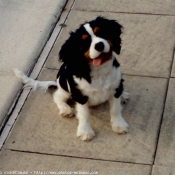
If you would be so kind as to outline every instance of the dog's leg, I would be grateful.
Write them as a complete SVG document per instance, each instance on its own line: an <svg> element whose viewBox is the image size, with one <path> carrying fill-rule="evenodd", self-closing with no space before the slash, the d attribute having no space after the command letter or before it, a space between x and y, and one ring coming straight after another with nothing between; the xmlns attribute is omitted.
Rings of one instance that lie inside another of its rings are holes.
<svg viewBox="0 0 175 175"><path fill-rule="evenodd" d="M58 89L53 95L54 102L56 103L59 109L59 114L64 117L70 117L74 116L74 110L67 104L67 100L70 98L70 94L64 90L60 87Z"/></svg>
<svg viewBox="0 0 175 175"><path fill-rule="evenodd" d="M110 105L110 111L111 119L112 129L113 131L118 133L119 134L124 134L128 132L128 125L124 119L123 118L121 112L122 108L121 103L121 97L117 98L116 98L113 96L112 96L109 101Z"/></svg>
<svg viewBox="0 0 175 175"><path fill-rule="evenodd" d="M77 116L77 117L79 121L77 132L77 137L81 137L79 138L84 141L88 141L92 139L95 135L95 133L91 126L90 120L90 116L89 107L87 103L83 105L82 105L78 103L76 104Z"/></svg>

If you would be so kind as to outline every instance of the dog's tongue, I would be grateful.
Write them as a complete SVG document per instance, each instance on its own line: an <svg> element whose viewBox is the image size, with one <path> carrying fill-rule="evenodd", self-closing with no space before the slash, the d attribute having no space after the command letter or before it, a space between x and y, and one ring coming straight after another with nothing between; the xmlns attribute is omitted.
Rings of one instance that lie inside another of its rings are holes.
<svg viewBox="0 0 175 175"><path fill-rule="evenodd" d="M93 65L96 67L100 65L101 65L103 57L98 57L94 59L93 60Z"/></svg>

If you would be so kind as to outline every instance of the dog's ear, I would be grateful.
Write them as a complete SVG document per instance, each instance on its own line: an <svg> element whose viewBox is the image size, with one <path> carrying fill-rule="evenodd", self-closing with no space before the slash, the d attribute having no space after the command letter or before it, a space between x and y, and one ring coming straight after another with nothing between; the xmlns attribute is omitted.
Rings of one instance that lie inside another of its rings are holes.
<svg viewBox="0 0 175 175"><path fill-rule="evenodd" d="M80 78L84 78L88 80L86 81L90 81L90 76L89 78L90 72L90 68L86 58L85 58L83 53L81 49L81 43L79 40L79 35L75 32L76 33L72 32L70 35L69 39L63 44L59 53L59 59L66 64L69 69L73 75L75 75Z"/></svg>
<svg viewBox="0 0 175 175"><path fill-rule="evenodd" d="M121 43L122 41L120 36L122 33L123 27L118 22L114 20L110 20L102 17L97 17L96 19L98 23L101 27L102 28L104 28L105 35L106 39L110 40L110 41L112 44L113 51L118 54L120 54L121 48Z"/></svg>
<svg viewBox="0 0 175 175"><path fill-rule="evenodd" d="M69 39L66 40L64 44L63 44L59 53L59 59L63 62L67 64L68 64L73 61L72 58L75 51L76 51L77 47L76 45L77 45L75 34L76 33L72 32L71 31Z"/></svg>

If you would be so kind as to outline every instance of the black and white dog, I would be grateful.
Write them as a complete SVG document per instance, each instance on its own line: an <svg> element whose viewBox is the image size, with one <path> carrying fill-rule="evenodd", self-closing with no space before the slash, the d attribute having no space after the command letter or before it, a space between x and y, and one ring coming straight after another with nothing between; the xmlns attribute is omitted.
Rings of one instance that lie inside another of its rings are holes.
<svg viewBox="0 0 175 175"><path fill-rule="evenodd" d="M109 20L102 17L97 17L96 19L81 25L79 29L71 33L69 38L63 45L59 53L60 59L63 63L58 73L56 82L52 81L46 81L44 82L31 79L18 70L15 70L15 74L22 79L25 84L35 89L39 88L48 89L51 87L56 87L56 90L53 94L53 98L59 109L60 116L66 116L70 117L74 115L74 110L67 104L67 100L71 98L76 102L76 115L79 121L77 132L77 136L86 141L91 140L95 135L95 133L91 126L90 117L89 106L97 105L109 100L112 130L120 134L125 134L128 130L128 125L122 117L121 110L122 110L121 101L126 101L129 97L129 93L124 92L123 81L121 74L120 64L117 61L113 52L120 55L121 45L121 40L120 36L122 32L122 27L116 20Z"/></svg>

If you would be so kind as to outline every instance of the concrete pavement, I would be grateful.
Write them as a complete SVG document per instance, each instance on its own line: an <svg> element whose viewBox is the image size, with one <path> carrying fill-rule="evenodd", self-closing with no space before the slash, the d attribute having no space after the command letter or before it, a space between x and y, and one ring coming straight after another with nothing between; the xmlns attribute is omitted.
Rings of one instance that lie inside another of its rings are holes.
<svg viewBox="0 0 175 175"><path fill-rule="evenodd" d="M100 0L91 1L69 0L59 22L66 20L66 26L61 30L55 30L52 35L60 34L59 35L51 50L38 78L41 80L54 80L60 65L57 60L60 47L68 37L71 30L75 30L82 22L92 19L99 15L109 18L118 20L124 27L124 32L122 35L123 44L121 54L118 59L121 64L124 76L126 89L131 95L129 103L125 105L123 112L123 116L129 124L129 133L125 135L118 135L111 130L109 114L109 108L107 102L92 109L92 123L96 133L96 137L90 142L83 142L76 138L76 132L78 121L74 118L61 118L58 114L58 110L50 95L39 91L30 93L26 88L21 95L25 93L29 95L22 108L16 114L18 118L1 150L0 157L1 162L0 167L0 171L27 171L28 174L36 174L40 172L48 174L52 172L59 173L63 172L65 174L69 172L83 174L83 172L104 175L110 174L115 175L171 175L175 174L175 151L174 147L175 141L175 94L174 96L175 83L174 58L175 14L174 10L175 4L173 0L165 1L141 1L135 0L130 3L127 1L110 0L98 1ZM40 72L41 67L36 65L33 72ZM21 86L20 82L17 83Z"/></svg>
<svg viewBox="0 0 175 175"><path fill-rule="evenodd" d="M1 90L0 99L0 130L4 123L8 117L7 113L12 105L12 103L21 87L17 79L13 76L12 71L13 68L18 67L25 72L28 72L33 67L37 60L55 25L58 20L64 6L67 0L44 0L40 1L30 0L11 0L13 1L5 0L0 0L0 36L1 43L0 50L0 92Z"/></svg>

